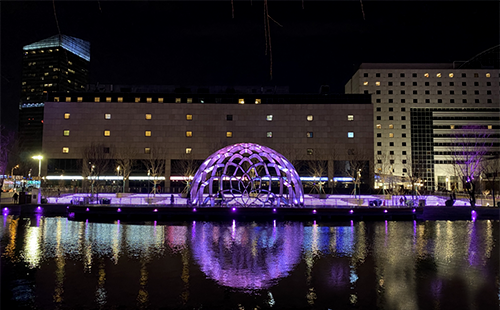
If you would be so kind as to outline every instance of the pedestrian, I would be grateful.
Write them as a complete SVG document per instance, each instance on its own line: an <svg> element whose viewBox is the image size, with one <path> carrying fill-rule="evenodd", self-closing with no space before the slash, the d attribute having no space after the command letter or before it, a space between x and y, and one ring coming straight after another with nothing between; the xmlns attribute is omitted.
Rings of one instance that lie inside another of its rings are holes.
<svg viewBox="0 0 500 310"><path fill-rule="evenodd" d="M404 200L403 197L400 197L400 201L399 199L400 203L400 205L403 205Z"/></svg>
<svg viewBox="0 0 500 310"><path fill-rule="evenodd" d="M60 188L58 188L58 198L59 198L61 193Z"/></svg>
<svg viewBox="0 0 500 310"><path fill-rule="evenodd" d="M173 205L174 203L174 196L172 193L170 199L170 204Z"/></svg>
<svg viewBox="0 0 500 310"><path fill-rule="evenodd" d="M14 192L13 197L12 195L15 204L19 203L18 202L18 198L20 196L16 193L18 192Z"/></svg>

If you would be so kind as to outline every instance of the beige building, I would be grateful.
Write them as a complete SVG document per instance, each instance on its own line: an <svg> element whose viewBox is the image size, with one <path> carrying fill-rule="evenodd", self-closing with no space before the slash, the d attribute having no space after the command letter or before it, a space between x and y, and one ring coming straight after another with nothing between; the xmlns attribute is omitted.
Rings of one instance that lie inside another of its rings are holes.
<svg viewBox="0 0 500 310"><path fill-rule="evenodd" d="M336 173L335 167L349 165L349 161L358 160L367 162L363 182L370 185L369 171L373 171L373 109L369 95L294 94L246 94L98 93L64 94L52 95L45 104L43 142L43 154L47 160L44 175L59 176L63 170L65 174L82 175L83 151L92 143L102 144L111 160L118 153L125 153L135 159L147 159L153 149L161 148L166 163L164 188L169 189L178 172L172 165L173 161L190 159L203 160L217 150L227 145L244 142L258 143L280 152L292 162L312 160L327 161L328 168L324 175L330 180L342 173ZM146 171L138 169L132 175L146 175ZM114 175L114 165L106 174Z"/></svg>
<svg viewBox="0 0 500 310"><path fill-rule="evenodd" d="M496 65L479 67L475 63L479 59L486 63L483 53L465 64L452 63L436 64L412 63L363 63L345 86L345 94L368 94L372 96L373 109L374 157L376 174L403 176L421 169L421 181L426 190L450 189L450 179L456 178L451 171L449 150L455 130L470 124L480 125L491 130L491 138L497 141L500 130L499 71L497 58ZM499 153L498 142L492 151ZM498 46L495 53L498 57Z"/></svg>

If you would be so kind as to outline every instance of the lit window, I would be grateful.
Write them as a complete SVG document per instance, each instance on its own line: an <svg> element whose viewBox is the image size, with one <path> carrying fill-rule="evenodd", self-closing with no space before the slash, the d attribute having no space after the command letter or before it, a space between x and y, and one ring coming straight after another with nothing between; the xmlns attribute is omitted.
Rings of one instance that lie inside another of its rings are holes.
<svg viewBox="0 0 500 310"><path fill-rule="evenodd" d="M64 115L64 119L70 119L70 113L65 113Z"/></svg>
<svg viewBox="0 0 500 310"><path fill-rule="evenodd" d="M104 117L106 119L111 119L111 114L105 114Z"/></svg>
<svg viewBox="0 0 500 310"><path fill-rule="evenodd" d="M490 73L486 73L486 77L489 78L490 78L491 74L490 76Z"/></svg>
<svg viewBox="0 0 500 310"><path fill-rule="evenodd" d="M266 133L267 138L272 138L272 132L270 131Z"/></svg>
<svg viewBox="0 0 500 310"><path fill-rule="evenodd" d="M261 104L261 99L255 99L255 104Z"/></svg>
<svg viewBox="0 0 500 310"><path fill-rule="evenodd" d="M239 104L244 104L245 102L245 100L240 98L238 101Z"/></svg>
<svg viewBox="0 0 500 310"><path fill-rule="evenodd" d="M436 77L440 78L441 77L441 73L437 73L436 76Z"/></svg>
<svg viewBox="0 0 500 310"><path fill-rule="evenodd" d="M54 102L59 102L59 97L54 97Z"/></svg>
<svg viewBox="0 0 500 310"><path fill-rule="evenodd" d="M192 103L192 98L187 98L187 103Z"/></svg>
<svg viewBox="0 0 500 310"><path fill-rule="evenodd" d="M455 125L450 125L450 129L455 129Z"/></svg>
<svg viewBox="0 0 500 310"><path fill-rule="evenodd" d="M354 132L348 132L348 138L354 138Z"/></svg>
<svg viewBox="0 0 500 310"><path fill-rule="evenodd" d="M110 131L109 130L105 130L104 132L104 136L110 136Z"/></svg>
<svg viewBox="0 0 500 310"><path fill-rule="evenodd" d="M272 121L273 119L273 115L267 115L266 120L268 121Z"/></svg>
<svg viewBox="0 0 500 310"><path fill-rule="evenodd" d="M77 97L77 102L82 102L83 100L83 98L81 97Z"/></svg>
<svg viewBox="0 0 500 310"><path fill-rule="evenodd" d="M106 102L111 102L112 98L111 100L111 97L106 97Z"/></svg>
<svg viewBox="0 0 500 310"><path fill-rule="evenodd" d="M374 84L376 84L376 86L380 86L380 82L378 81Z"/></svg>
<svg viewBox="0 0 500 310"><path fill-rule="evenodd" d="M95 97L94 100L94 102L100 102L100 97Z"/></svg>
<svg viewBox="0 0 500 310"><path fill-rule="evenodd" d="M146 132L145 130L145 135L146 137L150 137L151 135L151 131L147 130Z"/></svg>
<svg viewBox="0 0 500 310"><path fill-rule="evenodd" d="M389 133L389 137L392 138L394 137L394 133Z"/></svg>
<svg viewBox="0 0 500 310"><path fill-rule="evenodd" d="M307 155L313 155L314 151L312 148L308 148L307 151Z"/></svg>
<svg viewBox="0 0 500 310"><path fill-rule="evenodd" d="M135 103L139 103L140 101L140 97L135 97Z"/></svg>
<svg viewBox="0 0 500 310"><path fill-rule="evenodd" d="M63 147L62 150L63 153L69 153L69 147Z"/></svg>
<svg viewBox="0 0 500 310"><path fill-rule="evenodd" d="M151 103L152 102L152 98L148 98L146 99L147 103Z"/></svg>
<svg viewBox="0 0 500 310"><path fill-rule="evenodd" d="M192 148L186 148L185 151L186 154L191 154L192 150Z"/></svg>
<svg viewBox="0 0 500 310"><path fill-rule="evenodd" d="M145 119L147 120L151 120L152 118L152 114L145 114Z"/></svg>
<svg viewBox="0 0 500 310"><path fill-rule="evenodd" d="M313 138L313 132L307 132L306 137L309 138Z"/></svg>
<svg viewBox="0 0 500 310"><path fill-rule="evenodd" d="M492 125L488 125L487 127L488 129L492 129Z"/></svg>
<svg viewBox="0 0 500 310"><path fill-rule="evenodd" d="M228 131L227 133L226 131L226 136L227 138L231 138L232 136L232 132Z"/></svg>
<svg viewBox="0 0 500 310"><path fill-rule="evenodd" d="M354 119L354 115L348 115L348 119L347 117L348 121L353 121Z"/></svg>
<svg viewBox="0 0 500 310"><path fill-rule="evenodd" d="M389 126L389 129L393 129L394 127L393 123L392 125L391 123Z"/></svg>
<svg viewBox="0 0 500 310"><path fill-rule="evenodd" d="M181 98L175 98L175 103L181 103Z"/></svg>
<svg viewBox="0 0 500 310"><path fill-rule="evenodd" d="M147 148L144 148L144 153L146 154L150 154L151 153L151 149L149 147L145 147Z"/></svg>
<svg viewBox="0 0 500 310"><path fill-rule="evenodd" d="M123 102L123 97L118 97L118 102Z"/></svg>
<svg viewBox="0 0 500 310"><path fill-rule="evenodd" d="M63 136L69 136L70 132L70 130L64 130L63 132Z"/></svg>
<svg viewBox="0 0 500 310"><path fill-rule="evenodd" d="M382 128L381 124L377 124L376 127L377 129L381 129Z"/></svg>
<svg viewBox="0 0 500 310"><path fill-rule="evenodd" d="M367 84L368 86L368 81L366 81L362 84L366 86Z"/></svg>
<svg viewBox="0 0 500 310"><path fill-rule="evenodd" d="M307 121L313 121L313 115L307 115Z"/></svg>
<svg viewBox="0 0 500 310"><path fill-rule="evenodd" d="M192 131L186 131L186 137L192 137L193 135Z"/></svg>
<svg viewBox="0 0 500 310"><path fill-rule="evenodd" d="M428 78L429 77L429 73L425 73L424 76L424 77Z"/></svg>
<svg viewBox="0 0 500 310"><path fill-rule="evenodd" d="M158 98L158 103L163 103L164 99L162 98Z"/></svg>
<svg viewBox="0 0 500 310"><path fill-rule="evenodd" d="M187 114L186 116L186 120L190 120L189 121L193 119L193 118L192 114Z"/></svg>
<svg viewBox="0 0 500 310"><path fill-rule="evenodd" d="M66 97L66 102L71 102L71 97Z"/></svg>
<svg viewBox="0 0 500 310"><path fill-rule="evenodd" d="M449 77L452 78L454 77L454 74L453 73L449 73Z"/></svg>

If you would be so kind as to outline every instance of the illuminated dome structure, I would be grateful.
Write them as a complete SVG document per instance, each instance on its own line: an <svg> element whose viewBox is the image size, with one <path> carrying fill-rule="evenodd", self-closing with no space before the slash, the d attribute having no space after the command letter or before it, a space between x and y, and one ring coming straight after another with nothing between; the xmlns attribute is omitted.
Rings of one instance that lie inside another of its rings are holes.
<svg viewBox="0 0 500 310"><path fill-rule="evenodd" d="M283 223L276 226L268 225L260 226L253 224L236 225L233 221L233 226L209 222L201 224L193 224L191 235L191 248L195 262L200 266L200 270L219 284L228 287L238 290L251 291L267 289L274 285L281 279L287 277L300 262L302 251L302 243L304 239L304 228L302 223Z"/></svg>
<svg viewBox="0 0 500 310"><path fill-rule="evenodd" d="M207 158L198 170L193 179L190 193L193 204L198 206L219 204L223 205L272 207L285 206L303 206L304 200L303 188L299 177L293 165L282 155L267 147L251 143L241 143L224 147Z"/></svg>

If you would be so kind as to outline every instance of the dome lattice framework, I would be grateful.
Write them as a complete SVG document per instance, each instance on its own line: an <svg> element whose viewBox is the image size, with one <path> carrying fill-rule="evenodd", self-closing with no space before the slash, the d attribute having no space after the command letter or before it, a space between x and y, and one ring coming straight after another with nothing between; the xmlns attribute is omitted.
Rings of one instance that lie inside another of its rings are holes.
<svg viewBox="0 0 500 310"><path fill-rule="evenodd" d="M267 147L251 143L241 143L224 147L207 158L197 171L191 183L191 189L190 193L193 204L198 206L219 204L224 205L231 205L247 207L265 207L292 206L296 207L303 206L304 200L303 188L299 177L293 165L281 154Z"/></svg>

